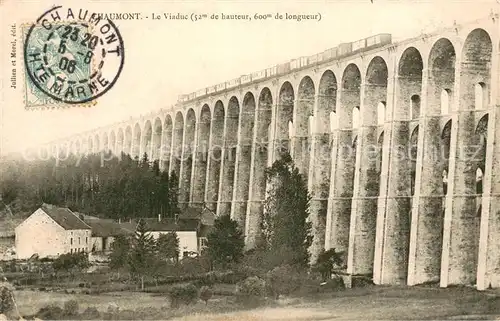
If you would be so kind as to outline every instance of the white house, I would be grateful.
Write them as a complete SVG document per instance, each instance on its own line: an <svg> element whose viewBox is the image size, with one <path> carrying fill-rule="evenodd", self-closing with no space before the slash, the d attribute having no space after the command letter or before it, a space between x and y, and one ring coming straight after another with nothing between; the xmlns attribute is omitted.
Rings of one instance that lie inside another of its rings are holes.
<svg viewBox="0 0 500 321"><path fill-rule="evenodd" d="M181 215L175 218L162 218L159 215L157 219L153 218L142 218L146 223L146 228L149 232L147 233L150 235L156 240L163 234L176 233L179 240L179 259L190 256L197 256L200 252L200 235L201 221L199 217L185 217ZM122 228L131 231L135 231L137 226L138 221L135 220L130 222L121 223Z"/></svg>
<svg viewBox="0 0 500 321"><path fill-rule="evenodd" d="M168 218L162 219L159 216L158 220L152 219L146 219L147 227L151 236L156 240L161 235L175 232L179 240L179 259L198 253L198 238L197 234L199 221L190 221Z"/></svg>
<svg viewBox="0 0 500 321"><path fill-rule="evenodd" d="M36 254L40 257L56 257L62 254L78 252L89 252L91 248L91 227L82 220L70 210L67 208L62 208L47 204L44 204L15 228L15 246L18 259L26 259Z"/></svg>

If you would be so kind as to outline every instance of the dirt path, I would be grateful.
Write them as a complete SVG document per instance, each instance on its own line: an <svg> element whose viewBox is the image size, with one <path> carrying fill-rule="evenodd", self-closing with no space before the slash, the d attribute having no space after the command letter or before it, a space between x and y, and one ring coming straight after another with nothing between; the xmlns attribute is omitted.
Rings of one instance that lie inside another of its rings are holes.
<svg viewBox="0 0 500 321"><path fill-rule="evenodd" d="M33 313L50 303L60 305L70 299L78 300L81 312L88 307L95 307L101 311L106 311L111 304L123 310L131 310L139 313L136 318L155 320L163 319L183 321L227 321L231 320L242 321L283 321L294 320L299 321L322 320L434 320L439 319L500 320L500 292L481 292L466 288L450 288L446 289L425 287L391 287L373 286L375 287L353 289L327 294L315 299L295 299L281 300L272 306L248 310L229 312L235 308L234 302L223 297L213 298L206 307L202 301L194 305L184 306L179 309L172 309L164 295L157 296L146 293L134 292L124 292L95 295L69 295L56 293L25 291L15 293L24 316ZM169 316L180 316L175 318Z"/></svg>
<svg viewBox="0 0 500 321"><path fill-rule="evenodd" d="M284 306L257 309L249 311L243 311L221 314L198 314L172 319L177 321L223 321L236 320L240 321L261 320L294 320L298 321L321 320L333 320L337 321L350 320L431 320L435 319L474 320L500 320L500 301L497 294L480 293L472 289L444 289L422 288L386 288L381 287L369 289L357 289L335 294L334 297L326 298L316 301L288 303Z"/></svg>

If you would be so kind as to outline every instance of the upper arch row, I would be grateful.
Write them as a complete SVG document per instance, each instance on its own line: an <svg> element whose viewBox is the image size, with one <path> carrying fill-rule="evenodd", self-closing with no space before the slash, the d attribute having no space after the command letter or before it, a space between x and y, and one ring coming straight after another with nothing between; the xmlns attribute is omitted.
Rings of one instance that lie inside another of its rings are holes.
<svg viewBox="0 0 500 321"><path fill-rule="evenodd" d="M162 111L157 115L150 118L141 117L126 123L112 125L98 130L71 136L59 141L70 141L96 135L110 135L113 131L116 136L121 129L124 133L130 128L134 133L138 126L141 132L150 126L153 132L158 128L165 130L179 122L185 123L188 117L196 122L200 121L202 110L208 110L212 119L217 108L222 110L223 114L227 116L229 106L236 106L240 112L247 106L258 109L259 99L265 93L271 95L272 104L276 104L281 90L286 86L292 86L294 94L294 99L302 99L301 93L311 95L304 88L304 84L312 85L315 95L320 95L326 81L330 81L330 86L340 90L348 88L350 81L356 81L358 85L364 83L377 82L377 75L380 70L386 69L387 77L395 76L399 77L421 75L423 70L436 70L447 67L446 64L452 61L454 69L463 68L472 62L484 62L489 65L498 52L499 44L498 33L494 31L498 24L492 19L478 24L453 28L439 34L416 38L375 50L339 61L324 65L320 68L310 69L288 75L287 79L273 79L259 83L254 86L206 97L203 101L191 102L182 105L176 111L170 112ZM449 58L451 52L455 56Z"/></svg>

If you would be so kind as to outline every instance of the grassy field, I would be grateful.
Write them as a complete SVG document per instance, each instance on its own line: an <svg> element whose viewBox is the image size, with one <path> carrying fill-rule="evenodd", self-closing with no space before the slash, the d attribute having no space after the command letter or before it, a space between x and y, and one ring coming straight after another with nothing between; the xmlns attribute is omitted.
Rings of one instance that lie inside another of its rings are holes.
<svg viewBox="0 0 500 321"><path fill-rule="evenodd" d="M66 294L50 292L19 291L15 293L21 314L26 315L34 314L40 308L49 304L57 304L61 307L64 302L73 299L78 300L81 312L88 307L94 307L103 312L112 306L125 310L135 311L134 318L147 319L163 319L192 321L203 320L331 320L405 320L465 319L464 314L470 319L494 320L496 315L500 316L500 292L480 292L466 288L452 288L444 289L428 287L376 287L352 289L322 295L315 298L283 299L260 308L249 310L238 309L233 297L215 296L205 305L203 301L191 306L172 309L165 295L161 294L133 292L121 292L96 295L74 294Z"/></svg>

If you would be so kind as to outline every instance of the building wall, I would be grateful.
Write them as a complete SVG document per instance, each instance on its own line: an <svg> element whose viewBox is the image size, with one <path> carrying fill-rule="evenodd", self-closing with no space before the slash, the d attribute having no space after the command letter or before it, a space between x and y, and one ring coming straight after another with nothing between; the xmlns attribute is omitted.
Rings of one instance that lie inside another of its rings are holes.
<svg viewBox="0 0 500 321"><path fill-rule="evenodd" d="M92 243L90 248L91 250L91 252L101 252L103 249L103 238L101 237L92 237L91 240L92 240L91 243Z"/></svg>
<svg viewBox="0 0 500 321"><path fill-rule="evenodd" d="M198 253L198 246L197 231L176 231L179 241L179 259L182 259L184 252L194 252ZM155 240L162 234L167 234L172 232L164 231L160 232L156 231L154 232L150 232Z"/></svg>
<svg viewBox="0 0 500 321"><path fill-rule="evenodd" d="M42 257L51 257L60 255L66 253L75 252L82 250L88 251L90 243L90 230L66 230L56 223L53 219L40 209L38 209L15 229L15 240L16 254L18 259L25 259L30 257L35 253ZM77 241L80 237L80 243ZM88 242L86 245L86 239Z"/></svg>
<svg viewBox="0 0 500 321"><path fill-rule="evenodd" d="M83 251L88 253L91 249L91 229L87 230L74 230L66 231L65 247L66 253L82 252Z"/></svg>
<svg viewBox="0 0 500 321"><path fill-rule="evenodd" d="M92 237L92 240L90 248L91 251L100 252L104 251L105 252L111 251L111 246L114 241L115 238L112 236L108 236L110 237Z"/></svg>

